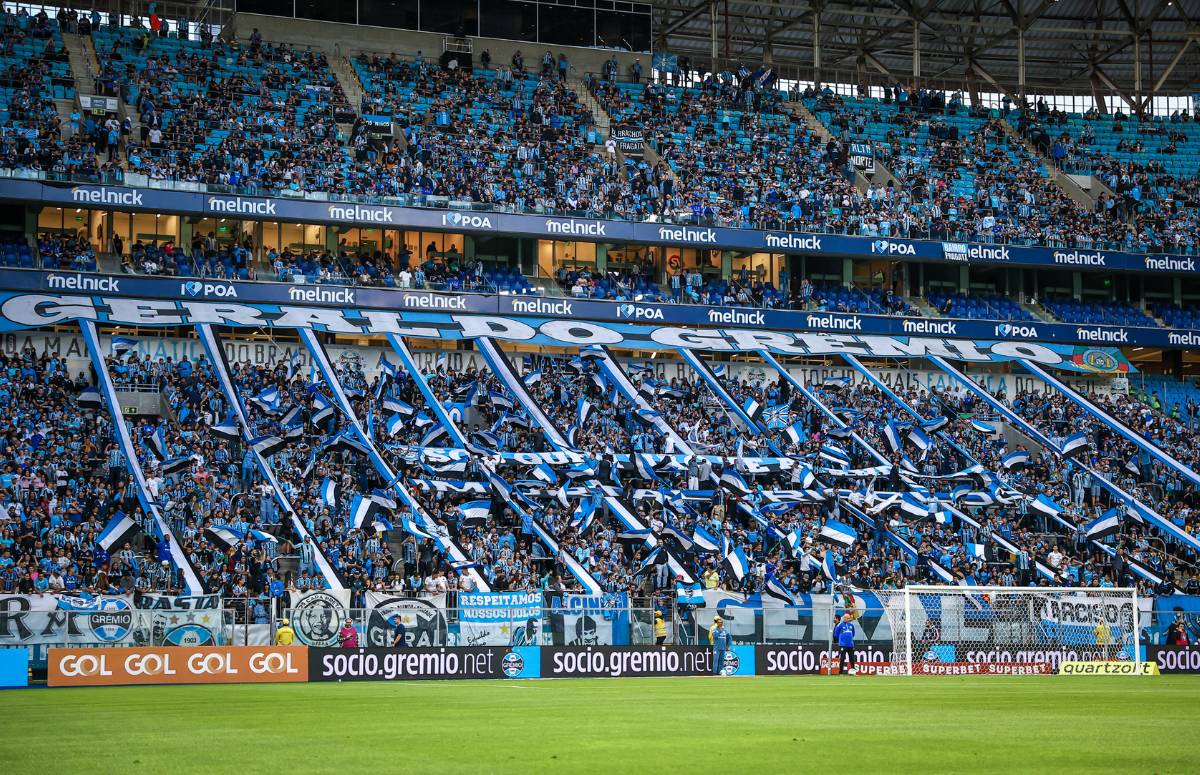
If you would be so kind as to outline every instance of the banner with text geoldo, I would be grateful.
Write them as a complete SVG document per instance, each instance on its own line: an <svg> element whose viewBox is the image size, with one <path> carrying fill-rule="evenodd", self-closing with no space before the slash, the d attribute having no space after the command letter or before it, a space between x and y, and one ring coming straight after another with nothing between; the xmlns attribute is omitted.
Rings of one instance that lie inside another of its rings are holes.
<svg viewBox="0 0 1200 775"><path fill-rule="evenodd" d="M219 646L213 647L104 648L50 648L48 659L48 685L52 687L174 684L306 682L309 678L307 648L302 646L283 647Z"/></svg>

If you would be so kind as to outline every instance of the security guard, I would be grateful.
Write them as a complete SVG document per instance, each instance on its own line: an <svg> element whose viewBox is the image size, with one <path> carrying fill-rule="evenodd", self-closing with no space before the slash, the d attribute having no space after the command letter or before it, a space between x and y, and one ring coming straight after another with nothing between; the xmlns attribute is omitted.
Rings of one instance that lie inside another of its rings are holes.
<svg viewBox="0 0 1200 775"><path fill-rule="evenodd" d="M290 626L290 622L286 617L280 620L280 625L277 629L275 635L275 645L284 646L288 646L293 645L295 637L294 631Z"/></svg>
<svg viewBox="0 0 1200 775"><path fill-rule="evenodd" d="M662 612L656 610L654 617L654 632L656 641L656 645L663 645L666 639L667 631L666 625L663 618Z"/></svg>

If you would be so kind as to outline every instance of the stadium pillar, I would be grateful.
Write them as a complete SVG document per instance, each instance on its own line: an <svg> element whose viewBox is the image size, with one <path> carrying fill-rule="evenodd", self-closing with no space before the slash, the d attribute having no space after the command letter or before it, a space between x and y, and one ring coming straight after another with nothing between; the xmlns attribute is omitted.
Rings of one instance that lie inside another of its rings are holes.
<svg viewBox="0 0 1200 775"><path fill-rule="evenodd" d="M1184 376L1183 369L1183 350L1162 350L1162 366L1165 373L1177 380L1183 380Z"/></svg>
<svg viewBox="0 0 1200 775"><path fill-rule="evenodd" d="M819 90L822 82L821 63L821 7L820 3L814 3L813 8L813 74L814 88Z"/></svg>
<svg viewBox="0 0 1200 775"><path fill-rule="evenodd" d="M1072 272L1072 296L1076 301L1081 300L1082 296L1082 273L1078 272Z"/></svg>
<svg viewBox="0 0 1200 775"><path fill-rule="evenodd" d="M970 278L969 267L965 265L959 265L959 271L958 288L961 293L968 294L970 286Z"/></svg>
<svg viewBox="0 0 1200 775"><path fill-rule="evenodd" d="M1020 98L1022 105L1026 103L1026 78L1025 55L1025 39L1024 30L1019 24L1017 27L1017 53L1018 97Z"/></svg>
<svg viewBox="0 0 1200 775"><path fill-rule="evenodd" d="M912 66L913 82L910 88L914 91L918 88L921 76L920 61L921 61L920 38L920 21L914 16L913 20L912 39Z"/></svg>
<svg viewBox="0 0 1200 775"><path fill-rule="evenodd" d="M842 260L842 283L844 287L851 287L853 284L853 261L848 258Z"/></svg>
<svg viewBox="0 0 1200 775"><path fill-rule="evenodd" d="M179 222L179 246L190 254L191 250L191 244L194 233L194 225L191 219L184 217L180 217ZM255 236L257 246L261 249L261 233Z"/></svg>
<svg viewBox="0 0 1200 775"><path fill-rule="evenodd" d="M718 42L717 38L718 22L718 13L716 0L710 0L710 29L711 61L711 68L714 76L721 71L718 65Z"/></svg>
<svg viewBox="0 0 1200 775"><path fill-rule="evenodd" d="M603 273L607 272L607 250L611 247L607 244L598 244L596 247L596 268L598 272Z"/></svg>

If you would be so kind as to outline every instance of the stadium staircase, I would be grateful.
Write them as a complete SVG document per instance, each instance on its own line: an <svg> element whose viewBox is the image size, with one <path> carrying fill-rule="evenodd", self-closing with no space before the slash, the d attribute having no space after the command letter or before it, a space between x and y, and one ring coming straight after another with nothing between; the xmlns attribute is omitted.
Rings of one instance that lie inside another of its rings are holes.
<svg viewBox="0 0 1200 775"><path fill-rule="evenodd" d="M788 101L783 103L784 110L790 110L794 116L802 120L809 129L824 143L832 139L836 139L831 131L801 102ZM873 185L887 186L890 181L899 189L903 187L900 182L880 160L876 158L876 173L870 178L859 172L855 172L854 181L856 188L864 194Z"/></svg>
<svg viewBox="0 0 1200 775"><path fill-rule="evenodd" d="M1098 182L1093 176L1091 188L1085 188L1070 175L1056 169L1051 159L1040 152L1038 148L1011 125L1006 118L1001 118L1000 122L1006 132L1013 141L1019 144L1027 150L1033 158L1040 161L1050 177L1067 196L1088 211L1092 210L1099 192L1095 187Z"/></svg>
<svg viewBox="0 0 1200 775"><path fill-rule="evenodd" d="M74 78L77 95L95 94L94 74L98 72L97 61L90 37L67 33L62 36L68 54L71 71ZM79 97L73 100L55 100L56 107L62 121L63 138L70 137L71 131L69 116L78 103Z"/></svg>
<svg viewBox="0 0 1200 775"><path fill-rule="evenodd" d="M568 85L575 93L578 100L591 112L594 124L606 141L609 136L611 117L601 104L591 92L586 83L578 77L568 78Z"/></svg>
<svg viewBox="0 0 1200 775"><path fill-rule="evenodd" d="M345 55L339 54L328 54L330 68L343 92L353 112L359 116L362 107L363 87L350 61ZM349 138L352 132L352 125L339 123L338 128L340 133Z"/></svg>

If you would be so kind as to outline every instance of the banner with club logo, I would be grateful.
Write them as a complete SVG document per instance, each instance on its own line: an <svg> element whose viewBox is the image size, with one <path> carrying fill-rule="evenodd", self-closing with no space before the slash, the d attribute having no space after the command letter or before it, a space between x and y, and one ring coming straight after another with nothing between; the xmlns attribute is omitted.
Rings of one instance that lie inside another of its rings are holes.
<svg viewBox="0 0 1200 775"><path fill-rule="evenodd" d="M135 605L139 613L138 626L135 630L133 640L136 645L160 645L193 646L227 645L229 640L221 596L213 594L199 595L175 595L152 593L137 593L135 597Z"/></svg>
<svg viewBox="0 0 1200 775"><path fill-rule="evenodd" d="M446 613L446 593L424 595L417 598L401 597L379 592L366 591L366 603L368 610L365 637L365 646L391 648L397 616L402 621L405 629L405 646L411 648L444 646L448 644L448 633Z"/></svg>
<svg viewBox="0 0 1200 775"><path fill-rule="evenodd" d="M290 596L290 608L285 612L293 628L300 643L310 646L326 647L335 646L339 643L338 632L347 616L350 602L350 590L317 590L304 592L291 591Z"/></svg>
<svg viewBox="0 0 1200 775"><path fill-rule="evenodd" d="M517 646L538 645L541 641L541 623L543 615L543 601L541 592L493 592L489 593L459 593L458 598L459 620L458 646L497 646L502 645Z"/></svg>
<svg viewBox="0 0 1200 775"><path fill-rule="evenodd" d="M480 647L391 649L387 648L335 649L309 648L309 681L424 680L539 678L540 661L537 647L484 646Z"/></svg>
<svg viewBox="0 0 1200 775"><path fill-rule="evenodd" d="M41 594L37 595L0 595L0 647L39 644L79 644L118 645L134 643L134 630L141 626L149 627L149 616L142 617L134 609L132 597L126 596L71 596L63 594Z"/></svg>

